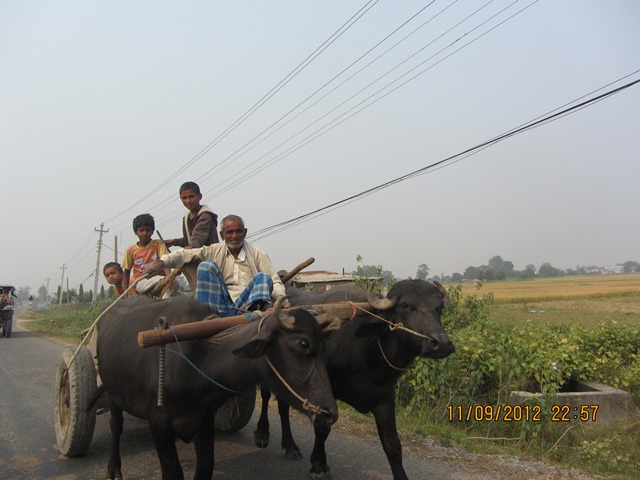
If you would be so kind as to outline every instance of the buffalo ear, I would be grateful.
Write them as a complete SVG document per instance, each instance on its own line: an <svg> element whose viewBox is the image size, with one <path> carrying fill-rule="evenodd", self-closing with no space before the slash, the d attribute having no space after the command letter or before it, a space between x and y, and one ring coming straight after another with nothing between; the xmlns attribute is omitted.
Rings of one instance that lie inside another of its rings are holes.
<svg viewBox="0 0 640 480"><path fill-rule="evenodd" d="M243 346L233 350L233 354L237 355L252 359L258 358L262 356L269 342L268 340L256 338L253 339Z"/></svg>
<svg viewBox="0 0 640 480"><path fill-rule="evenodd" d="M233 353L237 355L252 359L256 359L263 355L266 348L273 338L273 333L278 323L274 316L267 316L265 320L256 334L243 346L233 350Z"/></svg>
<svg viewBox="0 0 640 480"><path fill-rule="evenodd" d="M358 337L377 336L381 335L385 332L387 328L387 324L383 322L373 319L372 319L365 323L364 323L357 328L355 332L355 336Z"/></svg>

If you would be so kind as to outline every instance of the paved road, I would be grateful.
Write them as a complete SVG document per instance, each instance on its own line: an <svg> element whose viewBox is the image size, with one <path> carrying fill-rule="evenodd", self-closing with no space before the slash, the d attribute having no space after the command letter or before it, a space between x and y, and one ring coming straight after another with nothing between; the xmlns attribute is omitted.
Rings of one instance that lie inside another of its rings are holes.
<svg viewBox="0 0 640 480"><path fill-rule="evenodd" d="M64 346L50 340L38 337L16 325L12 338L0 338L0 479L45 479L66 480L104 478L109 450L108 414L99 416L91 447L84 457L69 459L60 455L55 444L53 412L54 387L57 364ZM295 461L286 460L280 450L278 428L272 431L272 444L265 450L254 447L252 434L257 418L255 414L250 424L241 431L233 434L218 433L216 437L214 479L227 478L237 480L261 479L300 480L308 478L309 460ZM335 428L326 447L335 480L369 479L392 480L389 468L377 438L364 440L343 434ZM146 424L138 419L127 416L122 440L123 472L128 480L146 480L160 478L158 462ZM455 459L443 460L419 456L406 452L405 464L409 477L413 480L432 478L442 479L493 480L518 477L501 475L463 466ZM311 453L313 439L311 425L303 420L295 420L293 427L298 443L307 456ZM192 477L195 465L192 446L177 442L186 478ZM277 421L274 414L271 422ZM520 478L533 478L528 475Z"/></svg>

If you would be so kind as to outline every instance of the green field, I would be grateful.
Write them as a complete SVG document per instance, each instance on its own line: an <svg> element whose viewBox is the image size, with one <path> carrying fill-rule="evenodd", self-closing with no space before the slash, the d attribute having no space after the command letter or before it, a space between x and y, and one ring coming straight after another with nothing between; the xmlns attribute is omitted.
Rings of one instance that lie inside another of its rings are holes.
<svg viewBox="0 0 640 480"><path fill-rule="evenodd" d="M471 284L463 284L464 295L474 295L493 294L493 304L490 318L498 322L518 322L533 319L540 322L570 324L581 323L588 327L593 327L603 322L611 320L618 322L622 325L640 325L640 274L620 275L580 276L547 279L520 280L501 282L487 282L478 290Z"/></svg>

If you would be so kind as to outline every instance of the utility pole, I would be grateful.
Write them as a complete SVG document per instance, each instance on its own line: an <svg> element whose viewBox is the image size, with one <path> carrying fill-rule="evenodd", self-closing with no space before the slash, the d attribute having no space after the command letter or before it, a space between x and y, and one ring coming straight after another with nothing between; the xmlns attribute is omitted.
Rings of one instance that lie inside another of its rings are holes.
<svg viewBox="0 0 640 480"><path fill-rule="evenodd" d="M102 238L103 234L108 232L110 230L103 230L104 224L105 223L101 223L100 229L94 229L94 231L98 232L99 236L97 248L97 255L96 268L94 276L94 285L92 302L95 304L97 300L97 292L98 284L100 269L100 258L101 254Z"/></svg>
<svg viewBox="0 0 640 480"><path fill-rule="evenodd" d="M50 308L51 303L51 299L49 291L49 283L51 279L49 278L46 279L47 283L46 291L47 299L46 297L47 308Z"/></svg>
<svg viewBox="0 0 640 480"><path fill-rule="evenodd" d="M61 266L62 274L60 286L59 306L59 308L61 308L62 302L62 297L64 285L64 271L65 271L67 267L63 264L62 268Z"/></svg>
<svg viewBox="0 0 640 480"><path fill-rule="evenodd" d="M118 262L118 237L116 234L114 237L114 262Z"/></svg>

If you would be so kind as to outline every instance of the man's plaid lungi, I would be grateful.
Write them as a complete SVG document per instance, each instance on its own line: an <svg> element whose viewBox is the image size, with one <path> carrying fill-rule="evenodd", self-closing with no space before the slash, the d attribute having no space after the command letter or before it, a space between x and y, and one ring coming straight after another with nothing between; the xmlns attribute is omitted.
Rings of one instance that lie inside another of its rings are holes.
<svg viewBox="0 0 640 480"><path fill-rule="evenodd" d="M199 264L197 270L197 284L195 297L198 301L212 305L217 311L220 316L225 317L239 315L247 311L247 307L254 301L261 301L270 302L273 283L271 276L262 272L256 274L234 302L231 298L224 281L222 273L217 263L211 260L206 260Z"/></svg>

